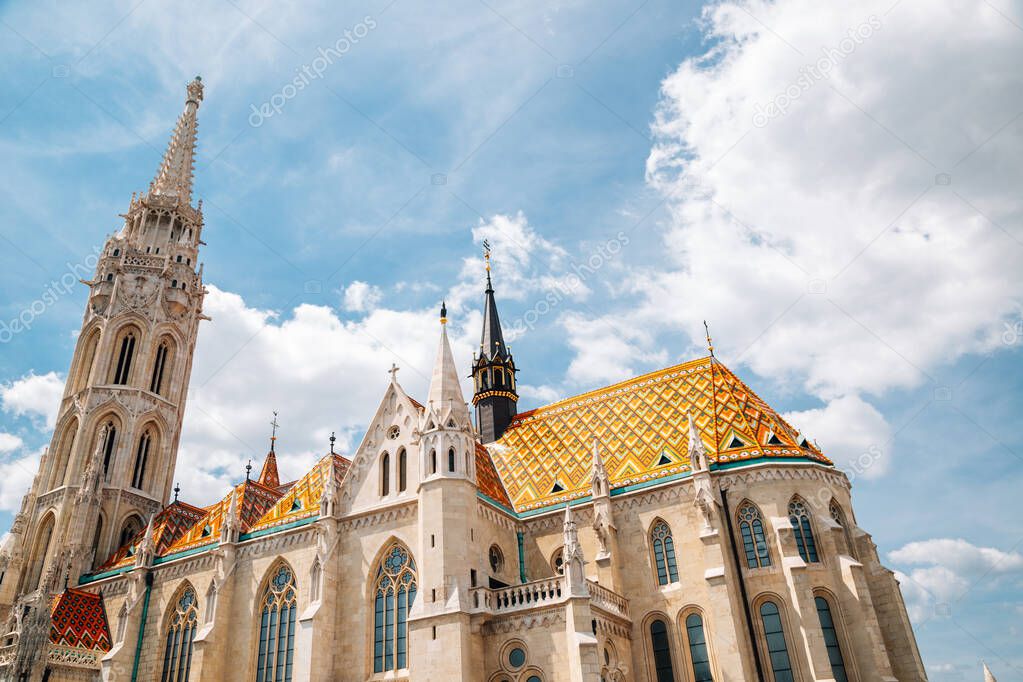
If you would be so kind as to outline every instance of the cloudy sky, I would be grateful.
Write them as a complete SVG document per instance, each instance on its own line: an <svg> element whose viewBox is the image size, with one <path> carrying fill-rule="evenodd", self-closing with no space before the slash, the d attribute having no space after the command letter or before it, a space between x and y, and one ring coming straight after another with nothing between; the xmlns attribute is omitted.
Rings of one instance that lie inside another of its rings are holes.
<svg viewBox="0 0 1023 682"><path fill-rule="evenodd" d="M204 199L208 322L201 328L178 470L185 500L208 504L267 450L271 411L280 411L280 460L284 476L298 476L326 447L330 431L350 451L374 410L393 361L413 396L426 392L440 300L448 300L457 358L466 366L479 332L483 238L495 247L495 284L521 372L524 409L705 353L702 320L710 323L719 356L825 449L853 478L857 516L901 580L931 680L975 680L984 658L1001 680L1023 680L1023 528L1018 502L1023 476L1021 345L1023 336L1023 3L1000 0L819 2L738 0L707 5L676 0L421 3L389 0L292 8L269 2L131 2L4 4L0 11L0 244L0 527L7 527L46 443L85 304L84 287L62 287L118 224L132 192L148 185L183 102L184 84L199 73L208 87L201 111L196 194ZM5 334L19 317L30 330ZM286 87L303 73L303 89Z"/></svg>

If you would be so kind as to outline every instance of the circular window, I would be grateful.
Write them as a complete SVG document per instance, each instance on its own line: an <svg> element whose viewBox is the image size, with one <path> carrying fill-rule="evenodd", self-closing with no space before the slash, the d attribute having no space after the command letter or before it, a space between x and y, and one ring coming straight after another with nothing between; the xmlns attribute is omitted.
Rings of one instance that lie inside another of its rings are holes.
<svg viewBox="0 0 1023 682"><path fill-rule="evenodd" d="M500 548L495 544L490 547L488 554L489 563L493 572L498 573L503 568L504 560L503 554Z"/></svg>
<svg viewBox="0 0 1023 682"><path fill-rule="evenodd" d="M400 434L400 430L399 426L393 424L389 429L387 433L387 437L392 440L397 439Z"/></svg>
<svg viewBox="0 0 1023 682"><path fill-rule="evenodd" d="M516 647L509 652L508 657L509 665L513 668L519 668L523 666L526 660L526 653L522 648Z"/></svg>
<svg viewBox="0 0 1023 682"><path fill-rule="evenodd" d="M534 676L530 676L527 680L527 682L542 682L542 681L539 676L533 675Z"/></svg>
<svg viewBox="0 0 1023 682"><path fill-rule="evenodd" d="M551 561L551 565L555 573L559 575L564 575L564 568L563 549L559 548L552 557Z"/></svg>

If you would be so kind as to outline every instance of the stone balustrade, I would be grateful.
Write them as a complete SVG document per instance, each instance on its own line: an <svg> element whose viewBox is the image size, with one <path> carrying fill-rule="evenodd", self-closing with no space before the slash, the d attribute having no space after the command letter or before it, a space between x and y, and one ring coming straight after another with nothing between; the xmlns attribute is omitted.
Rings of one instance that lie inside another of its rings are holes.
<svg viewBox="0 0 1023 682"><path fill-rule="evenodd" d="M480 587L469 590L473 611L500 615L554 605L562 603L568 599L569 593L564 576L558 576L506 587L494 589ZM587 584L591 605L613 615L628 619L629 614L628 600L615 592L587 579Z"/></svg>

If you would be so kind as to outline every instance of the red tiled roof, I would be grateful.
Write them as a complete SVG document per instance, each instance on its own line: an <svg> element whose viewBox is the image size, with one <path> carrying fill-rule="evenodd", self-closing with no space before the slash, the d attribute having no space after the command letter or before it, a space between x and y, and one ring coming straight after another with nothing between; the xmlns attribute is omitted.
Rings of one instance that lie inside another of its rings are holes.
<svg viewBox="0 0 1023 682"><path fill-rule="evenodd" d="M67 587L63 592L55 596L51 608L51 625L49 639L52 644L63 646L106 652L111 649L111 638L102 595Z"/></svg>

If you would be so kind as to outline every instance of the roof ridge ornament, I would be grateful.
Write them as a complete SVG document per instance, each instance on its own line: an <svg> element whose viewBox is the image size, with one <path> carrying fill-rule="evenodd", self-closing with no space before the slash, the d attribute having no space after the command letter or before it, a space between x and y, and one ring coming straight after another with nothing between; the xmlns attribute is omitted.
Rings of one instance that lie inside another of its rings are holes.
<svg viewBox="0 0 1023 682"><path fill-rule="evenodd" d="M705 328L705 332L707 347L709 353L711 358L715 358L714 348L707 321L705 319L703 322Z"/></svg>

